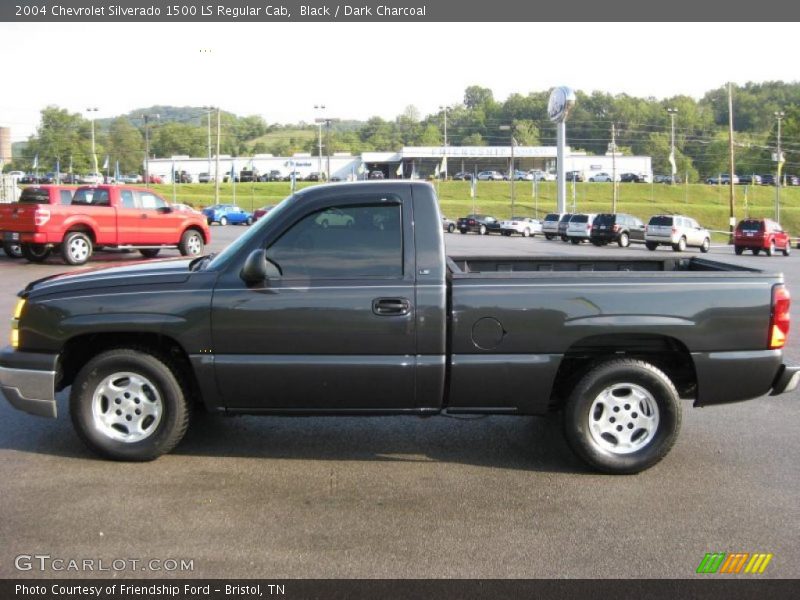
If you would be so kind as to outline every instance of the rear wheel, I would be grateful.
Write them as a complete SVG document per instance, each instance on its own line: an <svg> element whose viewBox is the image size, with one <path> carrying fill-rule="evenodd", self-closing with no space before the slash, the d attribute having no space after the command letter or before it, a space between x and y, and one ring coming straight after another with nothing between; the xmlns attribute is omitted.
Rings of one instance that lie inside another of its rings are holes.
<svg viewBox="0 0 800 600"><path fill-rule="evenodd" d="M64 262L71 265L81 265L86 263L93 253L92 242L86 233L79 231L73 231L66 235L61 245L61 252Z"/></svg>
<svg viewBox="0 0 800 600"><path fill-rule="evenodd" d="M182 234L179 246L180 253L184 256L199 256L203 254L204 248L204 243L202 235L197 230L187 230Z"/></svg>
<svg viewBox="0 0 800 600"><path fill-rule="evenodd" d="M531 236L531 232L529 228L525 228L522 234L526 238Z"/></svg>
<svg viewBox="0 0 800 600"><path fill-rule="evenodd" d="M710 241L708 238L704 239L700 247L700 251L703 253L708 253L710 249Z"/></svg>
<svg viewBox="0 0 800 600"><path fill-rule="evenodd" d="M30 262L39 263L47 259L51 252L51 248L41 244L22 244L20 249L23 257Z"/></svg>
<svg viewBox="0 0 800 600"><path fill-rule="evenodd" d="M453 225L452 223L448 225L448 230L447 228L448 233L452 233L454 232L456 228L454 224Z"/></svg>
<svg viewBox="0 0 800 600"><path fill-rule="evenodd" d="M766 252L766 255L770 257L774 256L775 252L775 245L774 241L771 241L768 247L765 252Z"/></svg>
<svg viewBox="0 0 800 600"><path fill-rule="evenodd" d="M619 247L623 248L627 248L630 244L630 242L629 237L627 233L623 232L624 233L621 233L619 237L618 242Z"/></svg>
<svg viewBox="0 0 800 600"><path fill-rule="evenodd" d="M600 364L582 377L568 399L564 412L565 434L574 452L591 466L603 472L615 474L630 474L639 472L656 464L669 452L677 437L681 422L681 410L678 394L671 380L660 370L647 362L631 359L620 359Z"/></svg>
<svg viewBox="0 0 800 600"><path fill-rule="evenodd" d="M460 229L461 234L467 234L467 229L462 229L464 228Z"/></svg>
<svg viewBox="0 0 800 600"><path fill-rule="evenodd" d="M569 238L565 235L563 235L559 237L561 237L561 241L564 242L568 242L569 240Z"/></svg>
<svg viewBox="0 0 800 600"><path fill-rule="evenodd" d="M5 253L9 258L17 259L23 257L22 249L20 243L4 242L3 245L3 249Z"/></svg>
<svg viewBox="0 0 800 600"><path fill-rule="evenodd" d="M760 253L761 249L759 248L753 248L752 251L753 255L758 256Z"/></svg>
<svg viewBox="0 0 800 600"><path fill-rule="evenodd" d="M575 245L577 245L581 243L581 240L577 238L570 238L570 242Z"/></svg>
<svg viewBox="0 0 800 600"><path fill-rule="evenodd" d="M744 250L744 248L740 246L735 246L734 249L736 255L742 255Z"/></svg>
<svg viewBox="0 0 800 600"><path fill-rule="evenodd" d="M548 234L544 234L546 240L551 240L555 237L554 236L553 234L546 233Z"/></svg>
<svg viewBox="0 0 800 600"><path fill-rule="evenodd" d="M252 217L248 217L245 222L246 225L249 226L253 224L253 219Z"/></svg>
<svg viewBox="0 0 800 600"><path fill-rule="evenodd" d="M183 437L188 426L189 412L187 400L177 372L166 359L133 349L114 349L98 355L88 362L75 379L70 397L70 412L73 424L79 436L90 449L101 455L115 460L142 461L152 460L172 450Z"/></svg>
<svg viewBox="0 0 800 600"><path fill-rule="evenodd" d="M655 251L658 245L657 243L650 242L646 242L646 248L651 251Z"/></svg>
<svg viewBox="0 0 800 600"><path fill-rule="evenodd" d="M154 258L159 254L160 250L160 249L155 248L157 249L141 249L140 252L145 258Z"/></svg>

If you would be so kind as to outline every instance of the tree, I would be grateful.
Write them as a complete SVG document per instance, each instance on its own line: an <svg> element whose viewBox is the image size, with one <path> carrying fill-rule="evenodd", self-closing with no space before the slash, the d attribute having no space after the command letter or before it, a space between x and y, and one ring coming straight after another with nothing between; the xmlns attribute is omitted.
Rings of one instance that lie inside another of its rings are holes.
<svg viewBox="0 0 800 600"><path fill-rule="evenodd" d="M157 156L166 157L176 155L203 156L207 155L207 137L202 128L187 124L171 122L152 128L150 145L151 152Z"/></svg>
<svg viewBox="0 0 800 600"><path fill-rule="evenodd" d="M26 154L27 162L26 168L31 168L34 157L38 156L40 170L55 170L56 160L60 161L62 170L67 170L71 156L76 171L85 171L92 168L90 123L77 113L70 113L65 109L61 109L55 106L49 106L41 110L41 121L36 134L29 138ZM102 153L102 146L98 146L98 153Z"/></svg>
<svg viewBox="0 0 800 600"><path fill-rule="evenodd" d="M127 117L122 116L115 119L109 125L107 151L112 162L119 161L120 170L125 173L130 172L137 172L141 169L144 149L144 141L141 132L131 123Z"/></svg>
<svg viewBox="0 0 800 600"><path fill-rule="evenodd" d="M493 94L491 90L477 85L473 85L466 88L464 96L464 105L469 109L473 109L490 104L494 102Z"/></svg>

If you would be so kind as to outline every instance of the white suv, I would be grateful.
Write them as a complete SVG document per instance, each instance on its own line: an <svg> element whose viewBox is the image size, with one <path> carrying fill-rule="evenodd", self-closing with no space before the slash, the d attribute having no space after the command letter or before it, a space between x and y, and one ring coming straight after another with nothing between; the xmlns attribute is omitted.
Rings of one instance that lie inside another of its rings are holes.
<svg viewBox="0 0 800 600"><path fill-rule="evenodd" d="M547 240L551 240L559 236L558 225L564 213L549 213L544 219L542 223L542 232Z"/></svg>
<svg viewBox="0 0 800 600"><path fill-rule="evenodd" d="M590 240L592 224L597 214L574 214L567 225L566 235L570 242L576 244Z"/></svg>
<svg viewBox="0 0 800 600"><path fill-rule="evenodd" d="M650 250L654 250L660 245L670 245L674 251L681 252L688 247L698 247L704 254L710 250L710 234L708 230L702 227L692 218L679 215L655 215L650 219L645 232L645 245Z"/></svg>

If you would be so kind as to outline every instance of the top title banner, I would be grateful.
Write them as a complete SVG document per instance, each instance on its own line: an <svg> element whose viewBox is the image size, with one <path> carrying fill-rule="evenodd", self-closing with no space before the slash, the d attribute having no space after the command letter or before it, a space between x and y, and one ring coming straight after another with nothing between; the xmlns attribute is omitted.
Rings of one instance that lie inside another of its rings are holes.
<svg viewBox="0 0 800 600"><path fill-rule="evenodd" d="M266 0L261 2L244 0L195 1L165 0L40 0L4 0L0 6L0 21L16 22L168 22L172 21L221 22L292 22L337 21L360 22L542 22L565 21L601 22L636 21L730 22L771 21L779 14L781 22L800 19L800 3L787 3L783 0L760 0L757 11L747 0L728 0L722 4L708 0L671 0L667 2L646 2L642 0L573 0L565 3L540 0L398 0L351 2L304 2L296 0Z"/></svg>

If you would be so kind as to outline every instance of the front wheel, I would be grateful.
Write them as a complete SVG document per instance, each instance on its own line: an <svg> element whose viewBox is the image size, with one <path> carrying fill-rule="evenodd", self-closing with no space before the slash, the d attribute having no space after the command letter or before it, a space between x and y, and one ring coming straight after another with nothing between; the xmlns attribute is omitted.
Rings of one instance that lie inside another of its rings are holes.
<svg viewBox="0 0 800 600"><path fill-rule="evenodd" d="M790 242L787 241L782 251L784 256L789 256L791 252L791 247Z"/></svg>
<svg viewBox="0 0 800 600"><path fill-rule="evenodd" d="M710 240L707 238L705 238L702 243L700 247L700 251L703 253L708 253L710 249Z"/></svg>
<svg viewBox="0 0 800 600"><path fill-rule="evenodd" d="M677 252L681 252L685 251L686 247L686 239L682 236L678 242L678 243L672 245L673 250Z"/></svg>
<svg viewBox="0 0 800 600"><path fill-rule="evenodd" d="M6 255L10 258L14 259L18 259L23 257L22 248L20 243L4 242L3 245L3 249Z"/></svg>
<svg viewBox="0 0 800 600"><path fill-rule="evenodd" d="M481 225L479 231L480 235L486 235L487 233L487 229L485 225Z"/></svg>
<svg viewBox="0 0 800 600"><path fill-rule="evenodd" d="M451 223L452 224L449 224L447 229L448 233L454 233L455 229L456 229L455 225Z"/></svg>
<svg viewBox="0 0 800 600"><path fill-rule="evenodd" d="M199 256L203 254L204 248L204 243L202 235L197 230L187 230L182 234L179 246L179 251L184 256Z"/></svg>
<svg viewBox="0 0 800 600"><path fill-rule="evenodd" d="M525 228L522 234L524 238L525 237L526 238L531 236L531 232L529 228Z"/></svg>
<svg viewBox="0 0 800 600"><path fill-rule="evenodd" d="M110 459L132 461L148 461L172 450L183 437L188 426L189 412L185 395L176 371L165 359L132 349L115 349L101 353L88 362L78 374L73 384L70 399L70 413L73 424L80 438L93 451Z"/></svg>
<svg viewBox="0 0 800 600"><path fill-rule="evenodd" d="M630 240L628 235L627 233L623 233L619 235L618 243L619 247L623 248L627 248L630 244Z"/></svg>
<svg viewBox="0 0 800 600"><path fill-rule="evenodd" d="M613 474L630 474L639 472L656 464L669 452L677 437L681 422L681 409L677 390L667 375L650 363L634 359L621 359L602 363L584 375L571 393L564 410L565 435L573 451L589 465L600 471Z"/></svg>
<svg viewBox="0 0 800 600"><path fill-rule="evenodd" d="M86 263L93 253L92 242L86 233L79 231L74 231L67 234L64 239L61 246L61 251L64 262L70 265L81 265Z"/></svg>
<svg viewBox="0 0 800 600"><path fill-rule="evenodd" d="M219 219L219 224L222 226L226 226L228 222L228 221L227 217L223 216Z"/></svg>
<svg viewBox="0 0 800 600"><path fill-rule="evenodd" d="M248 217L245 222L245 223L247 226L251 226L253 223L253 219L252 217Z"/></svg>

